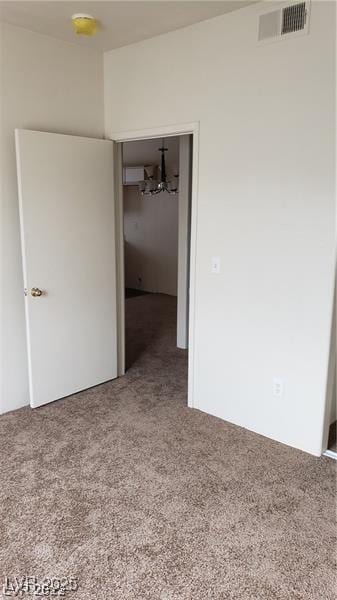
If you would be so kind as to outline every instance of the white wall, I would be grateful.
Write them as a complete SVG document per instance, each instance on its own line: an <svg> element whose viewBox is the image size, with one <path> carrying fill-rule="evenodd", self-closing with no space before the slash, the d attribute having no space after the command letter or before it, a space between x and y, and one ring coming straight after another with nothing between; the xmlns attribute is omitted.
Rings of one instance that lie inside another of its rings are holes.
<svg viewBox="0 0 337 600"><path fill-rule="evenodd" d="M261 46L256 43L258 14L266 6L259 4L149 40L105 54L105 104L106 134L194 121L200 121L199 179L198 183L195 348L195 405L203 410L280 441L318 455L321 451L333 291L335 162L334 143L335 99L335 3L312 1L310 35ZM273 377L284 378L284 398L273 397ZM222 271L218 276L210 272L211 256L221 256ZM144 84L152 73L166 73L157 87Z"/></svg>
<svg viewBox="0 0 337 600"><path fill-rule="evenodd" d="M1 324L1 378L0 412L17 408L28 403L28 392L23 291L14 142L14 128L26 128L99 137L103 135L103 73L101 56L84 48L5 24L0 24L0 63L2 99L1 141L0 145L2 182L0 199L1 213Z"/></svg>
<svg viewBox="0 0 337 600"><path fill-rule="evenodd" d="M165 192L153 197L142 196L137 186L124 186L123 198L124 202L125 269L125 279L126 287L140 290L177 296L178 235L178 205L179 199L178 195L170 195Z"/></svg>
<svg viewBox="0 0 337 600"><path fill-rule="evenodd" d="M137 186L123 186L124 214L125 260L125 279L126 287L171 295L177 295L178 242L178 196L162 193L155 197L141 196ZM158 139L128 142L123 144L123 166L129 166L160 165L161 154L157 149L162 146L162 140ZM165 140L165 146L168 150L165 157L167 173L168 177L179 171L179 138L173 137Z"/></svg>

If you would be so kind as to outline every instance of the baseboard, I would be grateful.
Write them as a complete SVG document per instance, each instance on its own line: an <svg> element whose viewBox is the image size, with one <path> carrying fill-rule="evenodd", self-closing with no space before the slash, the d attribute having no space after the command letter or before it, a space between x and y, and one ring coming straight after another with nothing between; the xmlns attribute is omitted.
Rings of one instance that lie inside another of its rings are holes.
<svg viewBox="0 0 337 600"><path fill-rule="evenodd" d="M327 449L323 454L323 456L326 456L335 460L337 460L337 452L335 452L331 450Z"/></svg>

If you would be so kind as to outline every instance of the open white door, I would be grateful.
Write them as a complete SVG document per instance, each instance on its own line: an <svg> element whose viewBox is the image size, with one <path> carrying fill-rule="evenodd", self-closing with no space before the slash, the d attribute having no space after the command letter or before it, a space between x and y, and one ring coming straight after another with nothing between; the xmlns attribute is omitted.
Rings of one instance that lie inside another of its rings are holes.
<svg viewBox="0 0 337 600"><path fill-rule="evenodd" d="M16 130L16 142L24 280L31 407L36 407L117 377L116 278L115 222L114 201L113 142L109 141L25 130Z"/></svg>

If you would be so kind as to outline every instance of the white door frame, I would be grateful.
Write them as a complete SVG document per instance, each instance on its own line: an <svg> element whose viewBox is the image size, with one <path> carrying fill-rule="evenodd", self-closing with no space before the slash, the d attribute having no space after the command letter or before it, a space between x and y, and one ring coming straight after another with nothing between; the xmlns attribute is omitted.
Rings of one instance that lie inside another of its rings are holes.
<svg viewBox="0 0 337 600"><path fill-rule="evenodd" d="M196 279L196 249L197 231L198 179L199 157L199 121L190 123L179 124L140 130L133 130L113 132L107 137L117 144L116 161L116 233L117 247L116 251L117 263L117 299L118 343L118 376L125 375L125 325L124 302L124 245L123 222L123 197L122 174L122 160L121 143L132 141L186 135L193 135L192 168L191 220L190 250L189 335L188 370L188 406L197 408L194 391L195 369L195 301Z"/></svg>

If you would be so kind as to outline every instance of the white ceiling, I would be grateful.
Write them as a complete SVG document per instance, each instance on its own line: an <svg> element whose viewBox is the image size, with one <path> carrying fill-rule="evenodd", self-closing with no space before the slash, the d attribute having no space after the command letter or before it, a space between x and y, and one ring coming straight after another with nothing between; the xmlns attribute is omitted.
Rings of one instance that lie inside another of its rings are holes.
<svg viewBox="0 0 337 600"><path fill-rule="evenodd" d="M245 7L254 1L228 0L205 0L201 1L187 0L158 0L89 1L35 0L9 0L0 2L0 19L5 22L67 41L76 43L94 48L99 51L106 51L146 39L207 19ZM71 23L71 15L77 12L83 12L91 14L98 20L99 26L97 34L93 37L77 36L73 33Z"/></svg>

